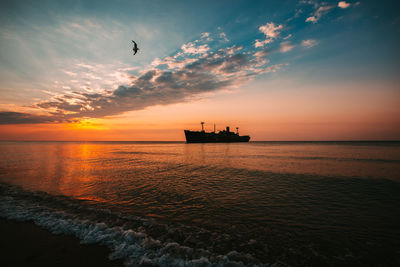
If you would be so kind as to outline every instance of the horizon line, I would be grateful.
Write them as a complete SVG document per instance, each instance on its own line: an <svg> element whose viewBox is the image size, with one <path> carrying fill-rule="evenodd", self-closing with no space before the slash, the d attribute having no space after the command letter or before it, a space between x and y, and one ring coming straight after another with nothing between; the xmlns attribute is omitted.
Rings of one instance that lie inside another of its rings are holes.
<svg viewBox="0 0 400 267"><path fill-rule="evenodd" d="M141 142L170 143L186 143L186 141L182 140L0 140L0 142L137 142ZM357 140L252 140L246 143L259 142L400 142L400 139L394 140L366 140L359 139ZM221 142L224 143L236 143L234 142Z"/></svg>

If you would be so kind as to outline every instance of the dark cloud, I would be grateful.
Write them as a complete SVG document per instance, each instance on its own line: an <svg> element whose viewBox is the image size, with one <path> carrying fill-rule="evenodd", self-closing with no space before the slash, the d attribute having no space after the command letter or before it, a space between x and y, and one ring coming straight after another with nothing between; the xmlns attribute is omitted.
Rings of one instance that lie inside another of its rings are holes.
<svg viewBox="0 0 400 267"><path fill-rule="evenodd" d="M35 106L48 112L53 116L36 116L23 113L9 113L3 112L2 123L37 123L84 118L97 118L120 114L124 112L137 110L156 105L166 105L185 101L191 97L207 92L211 92L235 86L268 69L265 65L267 61L263 58L266 54L261 54L254 51L242 51L241 47L234 46L194 56L190 54L178 53L174 56L168 58L168 68L165 69L165 61L160 60L158 65L137 77L132 77L130 85L121 85L114 91L108 91L103 94L96 93L92 94L77 92L55 98L50 101L44 101Z"/></svg>
<svg viewBox="0 0 400 267"><path fill-rule="evenodd" d="M35 115L26 113L14 112L0 112L0 124L4 125L5 124L31 124L46 123L55 122L60 121L58 120L60 119L55 116L49 116Z"/></svg>

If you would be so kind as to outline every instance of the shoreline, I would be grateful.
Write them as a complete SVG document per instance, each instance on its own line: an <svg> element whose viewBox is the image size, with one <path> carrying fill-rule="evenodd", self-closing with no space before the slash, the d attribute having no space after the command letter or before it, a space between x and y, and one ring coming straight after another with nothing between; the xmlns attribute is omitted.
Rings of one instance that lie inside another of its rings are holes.
<svg viewBox="0 0 400 267"><path fill-rule="evenodd" d="M22 222L0 218L0 236L1 234L0 248L2 252L2 256L0 262L2 266L99 266L110 266L112 267L123 266L123 260L109 260L108 257L110 250L105 246L94 244L81 244L79 238L71 235L56 235L34 224L32 221Z"/></svg>

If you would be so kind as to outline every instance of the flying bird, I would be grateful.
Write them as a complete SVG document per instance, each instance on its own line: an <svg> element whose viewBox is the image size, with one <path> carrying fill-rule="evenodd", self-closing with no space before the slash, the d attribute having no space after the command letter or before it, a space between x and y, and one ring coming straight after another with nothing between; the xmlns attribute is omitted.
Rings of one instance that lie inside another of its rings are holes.
<svg viewBox="0 0 400 267"><path fill-rule="evenodd" d="M136 42L132 40L132 41L134 45L133 49L134 53L135 56L136 54L137 53L139 49Z"/></svg>

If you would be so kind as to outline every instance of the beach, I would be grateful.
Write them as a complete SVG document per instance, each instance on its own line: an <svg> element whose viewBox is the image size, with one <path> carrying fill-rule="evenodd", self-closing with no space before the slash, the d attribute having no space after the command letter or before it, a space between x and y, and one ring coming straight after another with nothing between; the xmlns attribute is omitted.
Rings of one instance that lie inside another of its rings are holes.
<svg viewBox="0 0 400 267"><path fill-rule="evenodd" d="M77 237L69 235L55 235L47 230L43 229L31 222L22 222L0 219L0 248L2 252L1 261L1 266L96 266L123 266L121 259L111 261L108 259L109 249L103 246L91 244L82 244Z"/></svg>

